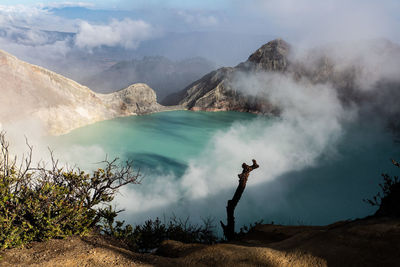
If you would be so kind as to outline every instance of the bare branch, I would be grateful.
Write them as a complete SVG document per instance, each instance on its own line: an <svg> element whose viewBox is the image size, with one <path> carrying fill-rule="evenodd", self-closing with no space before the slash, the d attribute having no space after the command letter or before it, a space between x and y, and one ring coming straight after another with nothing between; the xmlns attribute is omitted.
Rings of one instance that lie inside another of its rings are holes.
<svg viewBox="0 0 400 267"><path fill-rule="evenodd" d="M229 240L233 240L235 236L235 224L234 211L245 189L250 172L259 167L255 159L252 159L253 164L250 166L245 163L242 164L242 173L238 175L239 179L239 183L237 188L232 199L228 201L226 209L227 209L227 226L221 220L220 223L223 229L225 237Z"/></svg>
<svg viewBox="0 0 400 267"><path fill-rule="evenodd" d="M392 158L392 162L395 166L400 167L400 163L399 163L393 159Z"/></svg>

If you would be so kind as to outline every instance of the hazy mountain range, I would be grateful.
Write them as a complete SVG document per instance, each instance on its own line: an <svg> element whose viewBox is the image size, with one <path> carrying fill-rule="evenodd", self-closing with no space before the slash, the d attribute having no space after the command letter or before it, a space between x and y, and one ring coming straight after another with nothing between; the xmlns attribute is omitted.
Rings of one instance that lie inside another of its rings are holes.
<svg viewBox="0 0 400 267"><path fill-rule="evenodd" d="M159 57L145 57L140 60L121 61L113 65L109 68L99 73L84 79L80 82L97 92L104 93L109 93L128 86L134 83L145 83L155 90L159 102L163 104L163 99L168 95L182 89L208 72L215 69L215 64L203 58L194 58L178 61L172 61L165 57L157 56Z"/></svg>

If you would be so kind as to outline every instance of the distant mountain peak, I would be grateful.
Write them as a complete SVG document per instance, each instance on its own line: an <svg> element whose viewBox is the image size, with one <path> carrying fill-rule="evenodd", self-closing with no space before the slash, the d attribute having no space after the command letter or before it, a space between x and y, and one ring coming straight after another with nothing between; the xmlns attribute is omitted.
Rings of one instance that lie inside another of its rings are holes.
<svg viewBox="0 0 400 267"><path fill-rule="evenodd" d="M258 49L252 54L249 57L247 61L238 65L239 68L250 70L255 70L278 71L286 71L288 64L288 57L290 50L290 45L280 37L265 44Z"/></svg>

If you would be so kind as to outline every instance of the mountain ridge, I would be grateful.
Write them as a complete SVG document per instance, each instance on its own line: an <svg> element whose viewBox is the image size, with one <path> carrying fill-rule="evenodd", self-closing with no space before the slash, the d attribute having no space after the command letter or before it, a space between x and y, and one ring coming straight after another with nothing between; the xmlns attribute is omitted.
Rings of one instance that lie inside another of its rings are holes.
<svg viewBox="0 0 400 267"><path fill-rule="evenodd" d="M0 100L0 122L4 125L28 118L36 124L43 126L45 134L57 135L64 134L76 128L92 123L121 116L127 116L161 111L164 107L156 102L156 93L146 84L135 84L112 94L98 94L74 81L56 73L41 67L27 63L6 52L0 50L0 79L2 83L0 89L3 96Z"/></svg>
<svg viewBox="0 0 400 267"><path fill-rule="evenodd" d="M300 82L307 86L321 85L333 87L336 91L340 100L344 103L360 103L373 97L371 88L376 88L386 83L400 84L397 64L400 60L400 46L388 40L375 39L366 41L358 41L354 43L331 44L306 50L301 52L295 51L291 45L282 39L278 38L263 45L249 56L247 61L240 63L234 67L224 67L207 74L178 93L172 94L167 97L169 103L181 105L191 110L199 110L216 111L225 110L244 111L256 113L273 114L279 113L279 107L270 103L268 96L268 92L260 90L255 94L245 91L236 81L240 75L247 76L251 81L251 75L266 75L277 74L296 83ZM383 91L389 91L393 89L392 85L386 87ZM386 92L387 95L394 92ZM267 83L264 87L268 87Z"/></svg>

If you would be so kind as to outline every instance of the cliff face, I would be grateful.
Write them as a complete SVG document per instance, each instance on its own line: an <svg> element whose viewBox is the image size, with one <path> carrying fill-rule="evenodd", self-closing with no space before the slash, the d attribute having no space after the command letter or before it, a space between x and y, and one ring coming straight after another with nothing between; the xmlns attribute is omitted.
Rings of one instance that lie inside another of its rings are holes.
<svg viewBox="0 0 400 267"><path fill-rule="evenodd" d="M257 113L261 111L267 111L271 113L276 113L277 109L268 103L267 99L251 96L247 96L240 92L233 89L231 85L231 81L236 70L235 68L222 68L207 75L187 88L183 95L183 99L178 104L193 110L220 111L232 110L237 111Z"/></svg>
<svg viewBox="0 0 400 267"><path fill-rule="evenodd" d="M231 82L236 72L240 71L251 72L260 70L277 71L285 71L287 67L287 56L289 52L289 45L281 39L277 39L268 43L263 46L250 56L248 60L233 68L231 67L221 68L208 74L199 80L190 85L181 92L175 94L168 97L171 103L178 104L193 110L200 110L215 111L230 110L252 112L262 112L274 113L278 110L270 104L265 98L245 95L243 93L232 88Z"/></svg>
<svg viewBox="0 0 400 267"><path fill-rule="evenodd" d="M162 106L156 102L156 96L153 90L145 84L134 84L127 88L111 94L96 94L88 88L62 76L40 67L26 63L5 52L0 51L0 122L3 124L28 119L43 126L46 133L56 135L63 134L73 129L95 122L120 116L124 116L154 112L161 110Z"/></svg>
<svg viewBox="0 0 400 267"><path fill-rule="evenodd" d="M134 114L140 115L160 111L163 107L157 103L156 94L148 85L141 83L137 83L139 84L134 84L122 90L109 94L98 95L102 100L106 107L113 111L116 111L118 115L127 116Z"/></svg>
<svg viewBox="0 0 400 267"><path fill-rule="evenodd" d="M283 72L287 70L289 63L288 57L290 52L290 45L282 39L276 39L265 44L258 49L252 54L251 54L246 62L240 64L235 68L247 71L278 71Z"/></svg>
<svg viewBox="0 0 400 267"><path fill-rule="evenodd" d="M222 68L212 72L190 85L181 92L170 96L169 99L175 98L175 104L179 104L193 110L206 110L211 111L230 110L252 112L275 113L279 110L270 104L267 99L261 96L248 96L233 88L231 83L234 76L238 71L245 72L270 71L276 71L285 72L288 66L288 61L287 57L290 50L290 45L281 39L277 39L264 45L252 54L246 62L241 63L237 66L233 68Z"/></svg>
<svg viewBox="0 0 400 267"><path fill-rule="evenodd" d="M172 103L179 104L193 110L229 110L268 113L274 113L278 112L279 107L273 107L268 101L268 96L262 92L251 96L239 88L235 81L236 74L278 73L295 81L300 81L312 84L328 84L336 89L341 100L345 102L361 101L371 97L367 91L373 87L381 86L383 82L393 81L395 77L399 77L398 70L400 59L400 47L387 40L372 40L349 44L333 44L307 50L295 54L288 43L281 39L276 39L264 45L249 56L248 60L232 68L222 68L208 74L190 85L182 91L169 97Z"/></svg>

